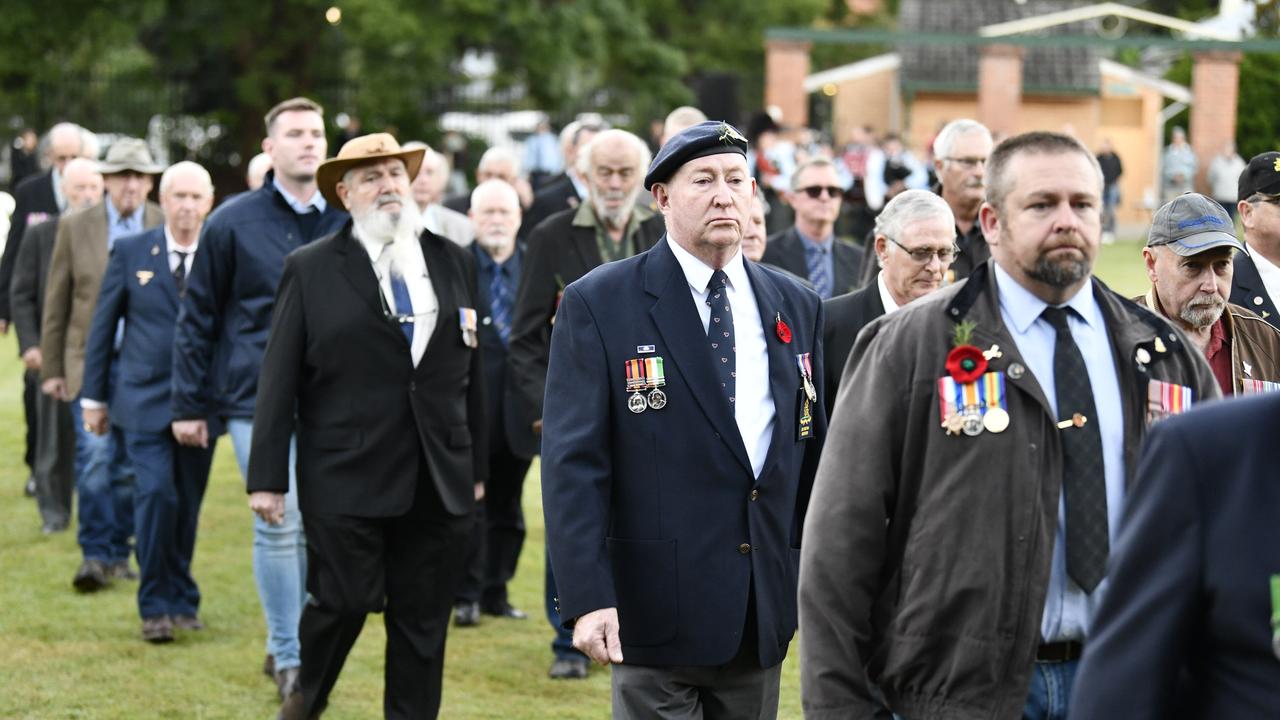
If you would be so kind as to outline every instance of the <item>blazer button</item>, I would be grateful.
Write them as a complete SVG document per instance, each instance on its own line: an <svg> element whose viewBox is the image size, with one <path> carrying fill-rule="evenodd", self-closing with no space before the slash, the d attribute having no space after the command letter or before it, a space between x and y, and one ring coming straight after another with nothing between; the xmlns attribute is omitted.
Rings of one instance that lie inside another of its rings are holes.
<svg viewBox="0 0 1280 720"><path fill-rule="evenodd" d="M755 501L759 498L760 493L758 488L753 488L751 492L749 497L751 501Z"/></svg>
<svg viewBox="0 0 1280 720"><path fill-rule="evenodd" d="M412 382L409 384L409 388L411 392L416 391L416 382Z"/></svg>
<svg viewBox="0 0 1280 720"><path fill-rule="evenodd" d="M739 553L745 555L749 554L751 551L751 545L748 543L741 543L738 548Z"/></svg>

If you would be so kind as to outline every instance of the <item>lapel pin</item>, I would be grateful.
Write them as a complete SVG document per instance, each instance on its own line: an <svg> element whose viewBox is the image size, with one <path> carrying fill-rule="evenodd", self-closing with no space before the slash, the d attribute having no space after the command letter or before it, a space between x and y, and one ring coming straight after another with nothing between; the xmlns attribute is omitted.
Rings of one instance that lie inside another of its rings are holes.
<svg viewBox="0 0 1280 720"><path fill-rule="evenodd" d="M1014 362L1008 368L1007 373L1010 378L1016 380L1020 379L1025 374L1025 368L1021 363Z"/></svg>
<svg viewBox="0 0 1280 720"><path fill-rule="evenodd" d="M1151 354L1144 348L1138 348L1135 355L1136 361L1141 364L1147 364L1151 362Z"/></svg>
<svg viewBox="0 0 1280 720"><path fill-rule="evenodd" d="M1167 349L1161 338L1157 337L1154 341L1154 348L1157 353L1165 353Z"/></svg>
<svg viewBox="0 0 1280 720"><path fill-rule="evenodd" d="M998 344L993 344L990 349L982 352L984 359L989 360L1001 358L1003 354L1000 350Z"/></svg>
<svg viewBox="0 0 1280 720"><path fill-rule="evenodd" d="M151 254L154 256L159 255L160 251L158 247L159 246L153 245L151 249Z"/></svg>
<svg viewBox="0 0 1280 720"><path fill-rule="evenodd" d="M1260 296L1255 296L1252 301L1255 306L1260 306L1264 303L1264 299Z"/></svg>
<svg viewBox="0 0 1280 720"><path fill-rule="evenodd" d="M781 318L779 311L775 316L775 329L778 339L785 344L790 344L792 339L792 334L790 329L785 322Z"/></svg>
<svg viewBox="0 0 1280 720"><path fill-rule="evenodd" d="M140 270L136 272L136 276L141 287L147 285L154 276L154 272L145 270Z"/></svg>
<svg viewBox="0 0 1280 720"><path fill-rule="evenodd" d="M652 344L647 344L643 345L638 345L636 351L639 354L650 354L656 352L656 346Z"/></svg>
<svg viewBox="0 0 1280 720"><path fill-rule="evenodd" d="M1243 369L1246 375L1252 376L1252 369L1251 364L1245 361L1242 361Z"/></svg>

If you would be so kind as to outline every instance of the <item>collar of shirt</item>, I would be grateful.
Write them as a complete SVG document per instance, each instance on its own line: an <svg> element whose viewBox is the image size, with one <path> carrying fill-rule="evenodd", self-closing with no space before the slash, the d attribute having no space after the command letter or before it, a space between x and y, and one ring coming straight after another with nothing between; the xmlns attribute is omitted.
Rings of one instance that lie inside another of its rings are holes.
<svg viewBox="0 0 1280 720"><path fill-rule="evenodd" d="M297 214L305 214L309 212L314 208L318 212L323 213L327 208L327 203L318 189L313 194L311 198L304 202L298 200L285 189L273 174L272 181L274 187Z"/></svg>
<svg viewBox="0 0 1280 720"><path fill-rule="evenodd" d="M885 280L883 270L877 276L877 284L881 300L886 314L890 313L898 309L899 307L889 290Z"/></svg>
<svg viewBox="0 0 1280 720"><path fill-rule="evenodd" d="M1227 321L1227 314L1225 311L1217 322L1212 325L1210 337L1206 346L1205 352L1206 358L1212 360L1227 344L1227 337L1225 329L1225 325Z"/></svg>
<svg viewBox="0 0 1280 720"><path fill-rule="evenodd" d="M1258 252L1250 248L1249 256L1253 261L1267 294L1273 302L1280 303L1280 268Z"/></svg>
<svg viewBox="0 0 1280 720"><path fill-rule="evenodd" d="M363 237L358 227L353 224L351 229L352 235L365 250L378 273L379 280L389 268L391 256L385 252L391 243L382 244L370 241Z"/></svg>
<svg viewBox="0 0 1280 720"><path fill-rule="evenodd" d="M127 216L122 216L115 207L109 195L104 195L104 199L108 220L108 227L113 229L120 225L127 227L132 227L136 224L140 226L139 222L141 218L142 208L140 207L134 210L134 212Z"/></svg>
<svg viewBox="0 0 1280 720"><path fill-rule="evenodd" d="M180 252L187 253L188 261L197 248L199 243L198 235L189 245L183 246L177 243L166 223L163 230L166 241L167 254L171 255L176 252Z"/></svg>
<svg viewBox="0 0 1280 720"><path fill-rule="evenodd" d="M998 263L994 264L1001 308L1011 320L1018 335L1025 334L1027 330L1041 315L1043 311L1049 304L1036 296L1024 287L1001 267ZM1062 306L1074 309L1083 320L1094 330L1104 330L1102 316L1093 294L1091 278L1076 294Z"/></svg>
<svg viewBox="0 0 1280 720"><path fill-rule="evenodd" d="M668 236L667 241L691 288L696 292L704 296L708 291L708 285L715 270L689 252ZM743 258L740 248L723 268L727 276L730 287L744 291L750 287L746 274Z"/></svg>

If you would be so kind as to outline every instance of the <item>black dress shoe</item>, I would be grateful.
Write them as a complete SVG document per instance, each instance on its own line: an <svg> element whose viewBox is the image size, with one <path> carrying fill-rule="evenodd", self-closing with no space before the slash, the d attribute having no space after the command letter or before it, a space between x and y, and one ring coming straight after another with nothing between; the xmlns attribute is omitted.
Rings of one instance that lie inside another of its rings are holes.
<svg viewBox="0 0 1280 720"><path fill-rule="evenodd" d="M300 691L296 691L284 698L279 712L277 716L278 720L306 720L303 696Z"/></svg>
<svg viewBox="0 0 1280 720"><path fill-rule="evenodd" d="M264 674L269 678L274 680L275 672L274 656L268 652L264 659L263 667L262 669Z"/></svg>
<svg viewBox="0 0 1280 720"><path fill-rule="evenodd" d="M588 675L588 660L584 657L557 657L550 666L549 677L553 679L585 679Z"/></svg>
<svg viewBox="0 0 1280 720"><path fill-rule="evenodd" d="M455 605L454 614L454 625L460 627L469 627L478 625L480 618L480 611L479 604L474 602L467 603L459 603Z"/></svg>
<svg viewBox="0 0 1280 720"><path fill-rule="evenodd" d="M481 612L486 615L520 620L527 619L528 615L523 611L510 605L508 602L494 605L481 605Z"/></svg>
<svg viewBox="0 0 1280 720"><path fill-rule="evenodd" d="M141 633L142 639L154 644L168 643L174 641L174 631L173 624L167 616L152 617L142 619Z"/></svg>
<svg viewBox="0 0 1280 720"><path fill-rule="evenodd" d="M81 592L94 592L109 586L111 582L107 567L101 560L90 559L84 561L78 570L73 580L74 587Z"/></svg>
<svg viewBox="0 0 1280 720"><path fill-rule="evenodd" d="M115 562L107 566L107 571L109 576L114 579L131 580L139 580L138 574L130 568L128 559Z"/></svg>
<svg viewBox="0 0 1280 720"><path fill-rule="evenodd" d="M295 667L276 671L274 676L280 697L282 702L287 703L292 695L300 695L300 668Z"/></svg>

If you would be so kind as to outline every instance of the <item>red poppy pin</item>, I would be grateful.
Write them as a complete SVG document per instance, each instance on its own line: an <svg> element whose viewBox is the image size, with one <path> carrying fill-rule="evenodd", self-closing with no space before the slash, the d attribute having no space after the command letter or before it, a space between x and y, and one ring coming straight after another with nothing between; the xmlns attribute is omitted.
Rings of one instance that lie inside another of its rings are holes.
<svg viewBox="0 0 1280 720"><path fill-rule="evenodd" d="M778 338L785 344L790 344L792 339L792 332L785 322L781 320L780 312L776 314L775 323L775 328Z"/></svg>
<svg viewBox="0 0 1280 720"><path fill-rule="evenodd" d="M970 344L971 335L977 324L970 322L958 323L955 329L955 346L948 354L945 365L946 369L955 382L961 384L968 384L981 378L988 368L988 363L983 351Z"/></svg>

